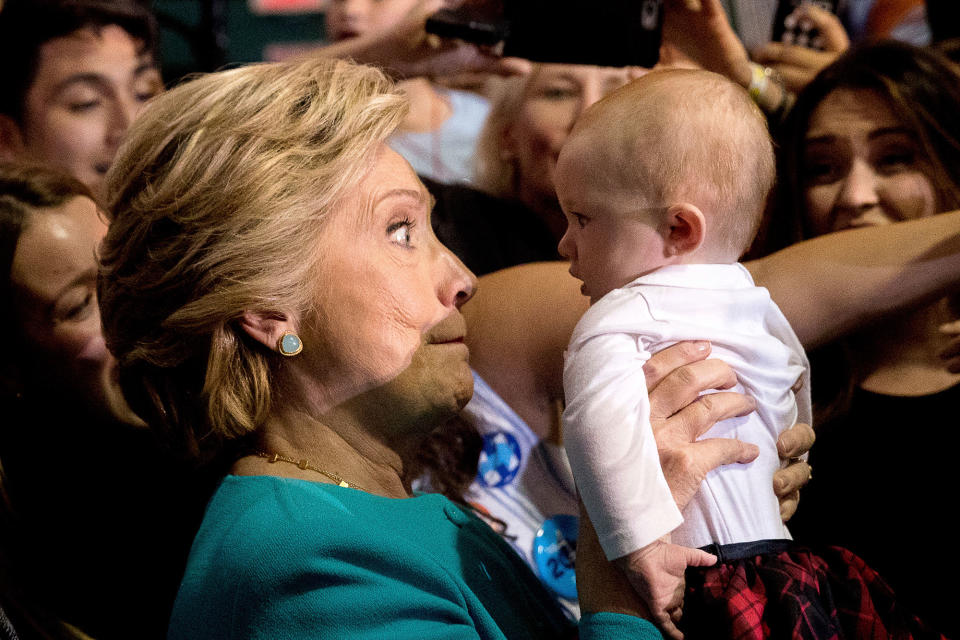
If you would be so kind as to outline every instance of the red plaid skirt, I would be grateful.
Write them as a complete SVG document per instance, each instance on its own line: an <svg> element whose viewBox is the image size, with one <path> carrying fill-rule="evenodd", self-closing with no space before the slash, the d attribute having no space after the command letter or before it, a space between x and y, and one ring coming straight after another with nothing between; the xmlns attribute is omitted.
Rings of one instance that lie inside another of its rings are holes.
<svg viewBox="0 0 960 640"><path fill-rule="evenodd" d="M857 556L843 548L829 547L817 553L799 545L791 545L790 550L726 562L710 568L692 568L687 571L682 628L688 640L729 638L739 640L768 638L824 640L841 639L941 639L947 637L930 629L920 620L899 606L895 595L883 579Z"/></svg>

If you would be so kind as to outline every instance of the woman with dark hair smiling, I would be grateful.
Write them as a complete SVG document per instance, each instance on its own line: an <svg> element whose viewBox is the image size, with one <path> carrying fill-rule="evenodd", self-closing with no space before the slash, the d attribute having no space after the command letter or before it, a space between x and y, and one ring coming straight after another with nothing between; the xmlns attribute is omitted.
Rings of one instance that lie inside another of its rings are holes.
<svg viewBox="0 0 960 640"><path fill-rule="evenodd" d="M51 618L68 622L97 638L128 638L132 628L140 638L162 638L187 548L205 499L205 492L179 464L168 459L123 398L115 377L115 361L104 346L96 291L97 249L107 227L90 191L77 180L46 168L0 164L0 325L10 342L0 355L0 449L11 529L6 530L0 555L11 563L11 571L0 571L0 595L17 594L16 607L8 611L19 625L45 624L45 619L27 620L18 609L35 602Z"/></svg>
<svg viewBox="0 0 960 640"><path fill-rule="evenodd" d="M849 547L874 566L918 613L950 635L960 632L949 582L960 569L954 554L940 554L937 561L918 557L918 550L937 541L943 504L936 487L952 484L953 454L960 442L956 429L942 418L953 414L960 394L957 298L926 299L925 305L886 317L812 356L813 391L822 418L811 460L818 472L791 527L798 539L831 541ZM931 217L960 207L960 77L954 64L936 52L890 41L852 49L820 73L799 96L781 137L780 186L767 239L772 248L833 232ZM876 475L871 470L876 460L891 460L889 473Z"/></svg>

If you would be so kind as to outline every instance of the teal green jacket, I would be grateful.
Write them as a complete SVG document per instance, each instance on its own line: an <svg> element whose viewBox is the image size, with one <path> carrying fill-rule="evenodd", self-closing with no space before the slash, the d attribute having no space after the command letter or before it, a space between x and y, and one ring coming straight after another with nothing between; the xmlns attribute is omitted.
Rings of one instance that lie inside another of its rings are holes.
<svg viewBox="0 0 960 640"><path fill-rule="evenodd" d="M519 639L573 637L574 629L523 561L487 525L440 495L423 495L408 499L391 499L333 485L267 476L227 476L212 498L193 546L171 619L168 639L354 640ZM651 623L628 615L605 613L588 616L580 623L580 639L661 639L660 634Z"/></svg>

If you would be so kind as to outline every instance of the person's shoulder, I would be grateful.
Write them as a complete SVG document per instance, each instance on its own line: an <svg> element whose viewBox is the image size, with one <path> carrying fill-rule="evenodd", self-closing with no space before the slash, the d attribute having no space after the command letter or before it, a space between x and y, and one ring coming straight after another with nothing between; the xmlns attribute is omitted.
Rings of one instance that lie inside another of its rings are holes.
<svg viewBox="0 0 960 640"><path fill-rule="evenodd" d="M240 476L230 475L224 478L208 505L201 532L223 540L228 547L240 553L256 553L256 547L266 546L278 549L289 543L301 533L310 532L310 540L323 541L325 532L332 531L358 515L357 505L348 504L351 490L325 484L272 476Z"/></svg>
<svg viewBox="0 0 960 640"><path fill-rule="evenodd" d="M642 288L628 285L608 292L592 305L583 315L575 328L570 343L571 349L595 336L613 333L634 333L642 323L652 320L649 306Z"/></svg>
<svg viewBox="0 0 960 640"><path fill-rule="evenodd" d="M458 89L447 89L445 92L455 111L460 110L469 110L481 113L485 115L490 109L490 101L485 97L475 92Z"/></svg>

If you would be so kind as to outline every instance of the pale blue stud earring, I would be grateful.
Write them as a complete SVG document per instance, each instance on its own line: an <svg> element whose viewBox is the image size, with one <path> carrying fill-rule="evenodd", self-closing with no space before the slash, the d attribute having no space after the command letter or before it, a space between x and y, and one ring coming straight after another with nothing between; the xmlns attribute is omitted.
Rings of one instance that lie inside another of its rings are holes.
<svg viewBox="0 0 960 640"><path fill-rule="evenodd" d="M284 331L278 341L278 350L281 355L289 357L295 356L301 352L303 348L303 343L297 334L288 330L289 331Z"/></svg>

